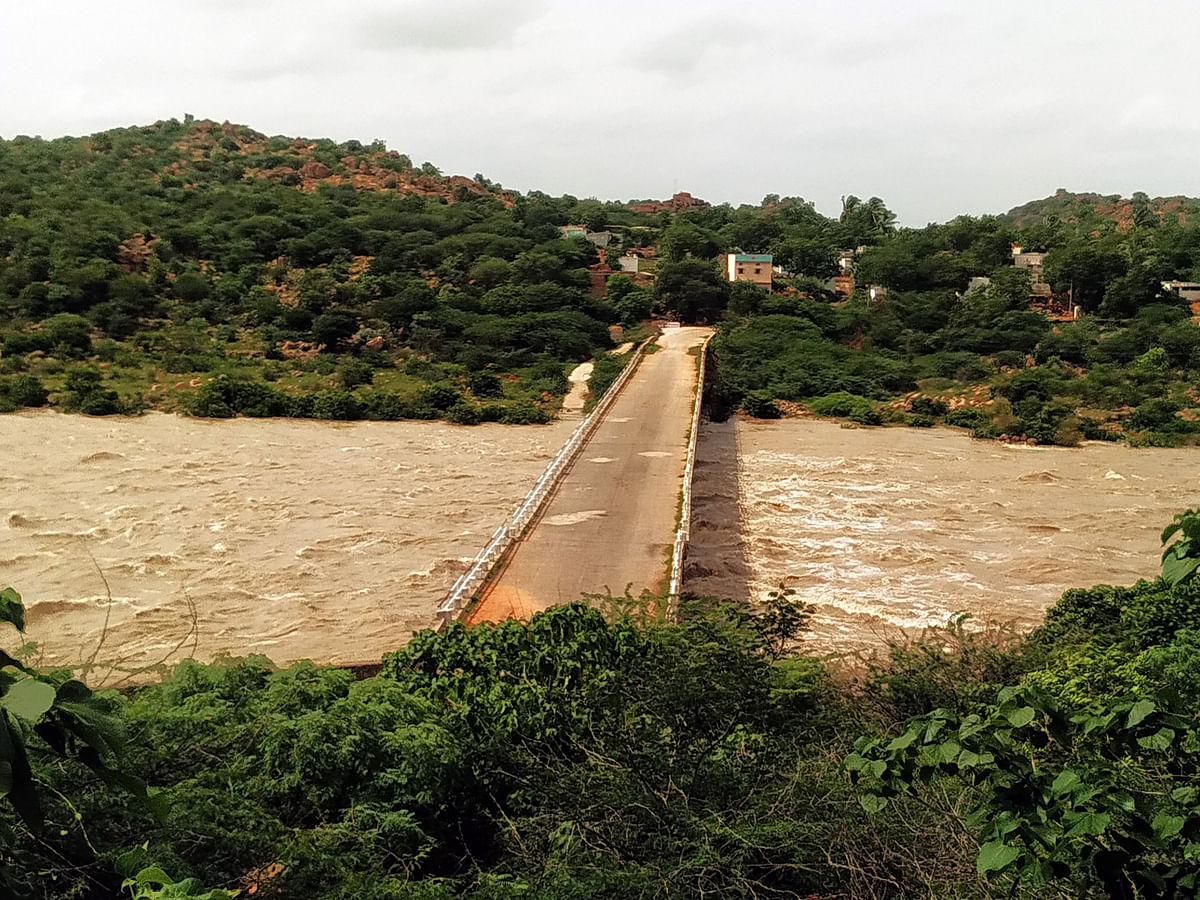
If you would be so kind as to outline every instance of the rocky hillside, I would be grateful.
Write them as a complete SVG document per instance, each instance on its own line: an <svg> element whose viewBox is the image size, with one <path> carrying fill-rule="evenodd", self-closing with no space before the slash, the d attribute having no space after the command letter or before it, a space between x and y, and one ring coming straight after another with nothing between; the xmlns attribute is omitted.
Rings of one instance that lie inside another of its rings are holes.
<svg viewBox="0 0 1200 900"><path fill-rule="evenodd" d="M1093 217L1115 221L1120 230L1132 227L1135 220L1135 212L1140 206L1160 222L1174 220L1183 225L1194 222L1200 214L1200 199L1178 196L1150 198L1143 194L1135 193L1131 199L1117 195L1103 195L1095 193L1075 193L1060 189L1050 197L1031 201L1010 210L1005 216L1016 226L1025 227L1039 222L1048 216L1054 216L1065 222L1077 222Z"/></svg>

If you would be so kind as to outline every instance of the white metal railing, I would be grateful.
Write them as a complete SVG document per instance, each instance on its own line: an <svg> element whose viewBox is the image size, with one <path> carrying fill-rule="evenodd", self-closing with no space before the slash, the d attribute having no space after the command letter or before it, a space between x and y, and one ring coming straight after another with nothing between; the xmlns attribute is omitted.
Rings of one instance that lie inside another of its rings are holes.
<svg viewBox="0 0 1200 900"><path fill-rule="evenodd" d="M677 614L678 601L682 579L684 557L690 536L691 507L692 503L692 484L702 405L705 378L708 339L700 347L700 360L691 427L682 490L681 513L673 550L667 612L668 621L674 621Z"/></svg>
<svg viewBox="0 0 1200 900"><path fill-rule="evenodd" d="M638 346L624 368L597 404L577 427L506 522L495 531L487 544L473 559L470 566L455 582L438 610L439 630L446 627L461 615L467 603L486 583L494 567L513 543L522 536L526 528L536 516L565 473L576 454L586 442L638 366L652 337Z"/></svg>

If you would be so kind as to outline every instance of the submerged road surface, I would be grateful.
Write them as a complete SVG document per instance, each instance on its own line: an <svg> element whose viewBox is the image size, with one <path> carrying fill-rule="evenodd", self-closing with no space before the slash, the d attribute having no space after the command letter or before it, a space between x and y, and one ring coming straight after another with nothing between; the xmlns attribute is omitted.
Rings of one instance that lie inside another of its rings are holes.
<svg viewBox="0 0 1200 900"><path fill-rule="evenodd" d="M531 531L517 544L501 574L495 579L467 620L473 622L521 618L549 607L578 600L584 592L622 595L628 585L634 598L644 589L663 590L668 576L698 374L698 355L688 352L702 344L712 329L688 327L668 330L658 339L659 350L645 357L638 370L597 427Z"/></svg>

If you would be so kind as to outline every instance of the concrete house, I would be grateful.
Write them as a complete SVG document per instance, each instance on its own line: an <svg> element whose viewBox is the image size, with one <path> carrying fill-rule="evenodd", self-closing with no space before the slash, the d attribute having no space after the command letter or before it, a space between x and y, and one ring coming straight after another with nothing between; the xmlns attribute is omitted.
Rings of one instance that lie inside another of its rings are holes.
<svg viewBox="0 0 1200 900"><path fill-rule="evenodd" d="M730 282L747 281L769 289L772 285L773 267L773 257L769 254L755 254L731 253L725 255L725 266L727 277Z"/></svg>
<svg viewBox="0 0 1200 900"><path fill-rule="evenodd" d="M1174 291L1178 293L1182 299L1190 303L1200 302L1200 283L1195 282L1177 281L1162 281L1162 287L1164 291Z"/></svg>
<svg viewBox="0 0 1200 900"><path fill-rule="evenodd" d="M1013 263L1015 267L1028 269L1032 277L1031 291L1033 296L1050 298L1052 292L1050 285L1044 281L1043 270L1043 265L1046 254L1038 252L1025 252L1022 247L1012 244L1012 251Z"/></svg>
<svg viewBox="0 0 1200 900"><path fill-rule="evenodd" d="M614 237L610 231L591 232L585 225L567 225L560 227L560 231L565 239L585 239L600 249L606 249L612 242Z"/></svg>

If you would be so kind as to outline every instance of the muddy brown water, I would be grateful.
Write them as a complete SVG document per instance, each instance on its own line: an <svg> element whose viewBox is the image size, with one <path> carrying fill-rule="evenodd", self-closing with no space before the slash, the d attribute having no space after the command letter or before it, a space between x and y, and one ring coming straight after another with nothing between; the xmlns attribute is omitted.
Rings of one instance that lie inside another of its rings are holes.
<svg viewBox="0 0 1200 900"><path fill-rule="evenodd" d="M1094 442L1077 449L1013 447L976 440L952 429L848 429L826 420L794 419L767 423L745 420L703 425L697 462L693 532L685 587L696 592L760 600L783 583L816 608L810 642L828 650L851 650L880 645L887 635L944 623L957 611L1026 627L1036 623L1065 589L1102 583L1127 584L1157 575L1161 532L1176 512L1200 505L1200 451L1133 448ZM723 526L740 518L740 532Z"/></svg>
<svg viewBox="0 0 1200 900"><path fill-rule="evenodd" d="M264 653L278 662L370 663L433 623L436 606L473 555L517 504L576 425L572 420L539 427L461 426L421 422L332 424L291 420L204 421L156 414L134 419L97 419L44 412L0 416L0 585L19 589L29 606L28 635L44 664L106 663L91 680L117 682L128 669L181 658ZM768 424L745 421L703 426L697 461L693 529L685 587L705 593L760 599L782 582L817 609L811 641L834 650L877 646L892 629L939 624L956 611L1030 626L1066 588L1101 583L1125 584L1156 574L1161 529L1176 511L1200 504L1199 453L1186 450L1138 450L1102 443L1075 449L1003 447L948 430L846 429L827 421L789 420Z"/></svg>
<svg viewBox="0 0 1200 900"><path fill-rule="evenodd" d="M372 662L433 623L436 606L471 558L527 492L577 423L567 421L544 426L483 425L471 428L421 422L325 423L295 420L204 421L159 414L135 418L91 418L43 412L0 416L0 585L16 587L28 605L28 632L44 664L77 664L94 658L119 667L95 672L92 680L118 680L122 670L194 655L265 653L280 664L306 657L325 663Z"/></svg>

